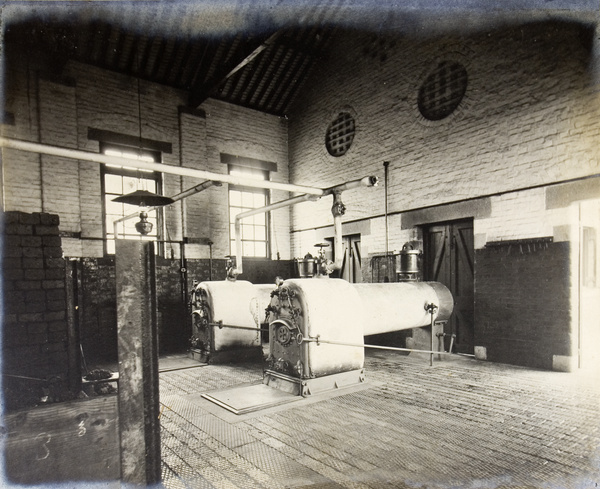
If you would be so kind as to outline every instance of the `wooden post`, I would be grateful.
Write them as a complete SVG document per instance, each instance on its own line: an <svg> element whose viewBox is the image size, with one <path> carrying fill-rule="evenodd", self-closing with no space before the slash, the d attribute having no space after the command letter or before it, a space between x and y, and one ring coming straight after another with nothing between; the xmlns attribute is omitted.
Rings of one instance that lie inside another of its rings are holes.
<svg viewBox="0 0 600 489"><path fill-rule="evenodd" d="M158 343L155 288L155 259L153 242L117 239L116 244L116 271L119 379L118 397L121 459L121 482L136 484L153 484L161 481L159 402L158 371Z"/></svg>

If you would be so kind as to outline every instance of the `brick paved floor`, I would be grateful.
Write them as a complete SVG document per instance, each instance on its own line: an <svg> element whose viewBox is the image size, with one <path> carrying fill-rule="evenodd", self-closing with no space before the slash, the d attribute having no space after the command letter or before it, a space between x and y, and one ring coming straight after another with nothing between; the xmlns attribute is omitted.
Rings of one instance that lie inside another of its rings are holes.
<svg viewBox="0 0 600 489"><path fill-rule="evenodd" d="M320 398L302 399L266 411L237 416L201 398L200 393L262 380L262 366L257 364L215 365L160 373L163 482L166 488L313 488L317 489L340 488L462 487L475 488L516 487L594 489L600 485L600 381L588 375L539 371L461 358L438 361L431 368L427 359L390 352L367 353L366 362L367 385Z"/></svg>

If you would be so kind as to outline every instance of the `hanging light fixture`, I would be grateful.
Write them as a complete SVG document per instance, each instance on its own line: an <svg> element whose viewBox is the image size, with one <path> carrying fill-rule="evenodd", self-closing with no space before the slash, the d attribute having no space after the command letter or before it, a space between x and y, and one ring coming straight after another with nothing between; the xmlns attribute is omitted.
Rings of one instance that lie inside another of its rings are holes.
<svg viewBox="0 0 600 489"><path fill-rule="evenodd" d="M131 193L114 198L111 201L133 205L140 207L156 207L168 205L174 203L173 199L169 197L160 195L144 190L137 190ZM139 215L140 221L135 224L135 227L138 232L143 235L148 235L152 230L153 224L147 220L148 218L148 213L142 208Z"/></svg>
<svg viewBox="0 0 600 489"><path fill-rule="evenodd" d="M156 194L147 190L139 190L116 197L111 201L133 205L140 207L156 207L170 205L175 201L169 197ZM148 219L148 214L143 208L140 212L140 221L135 224L136 230L143 235L147 235L152 231L153 225ZM140 80L140 75L139 70L136 74L137 78L138 112L139 144L139 153L141 156L142 148L142 128L141 105ZM136 55L136 68L137 66L137 57Z"/></svg>
<svg viewBox="0 0 600 489"><path fill-rule="evenodd" d="M172 198L156 194L146 190L137 190L133 192L116 197L111 201L122 203L139 206L140 207L152 207L163 206L171 204L175 201Z"/></svg>

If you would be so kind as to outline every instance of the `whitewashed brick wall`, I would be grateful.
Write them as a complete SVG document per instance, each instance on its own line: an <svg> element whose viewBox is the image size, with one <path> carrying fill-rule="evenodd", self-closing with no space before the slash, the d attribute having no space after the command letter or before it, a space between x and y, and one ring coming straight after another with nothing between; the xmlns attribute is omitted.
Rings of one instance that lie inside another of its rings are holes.
<svg viewBox="0 0 600 489"><path fill-rule="evenodd" d="M98 153L98 142L88 139L88 129L93 128L134 136L140 133L138 110L138 83L135 79L78 63L70 63L59 80L46 80L23 59L11 60L6 81L6 111L14 114L15 125L3 125L4 136ZM209 99L195 112L178 111L186 102L186 93L140 80L139 87L142 137L172 144L172 153L163 153L163 163L201 169L225 175L228 167L220 162L220 152L275 162L279 168L272 179L282 182L288 182L287 122L279 118ZM103 256L103 227L100 164L82 161L78 163L65 159L12 150L3 150L5 210L18 210L26 212L51 212L60 215L62 231L81 232L82 239L64 238L65 256ZM183 218L188 237L214 241L213 254L216 259L229 254L229 239L227 185L214 187L184 201L165 207L166 238L176 241L183 238ZM289 258L289 208L273 213L272 243L274 255L279 250L281 258ZM164 194L172 196L197 184L200 180L163 174ZM187 256L191 258L209 257L208 245L188 245ZM288 197L287 192L272 192L271 199L277 201Z"/></svg>
<svg viewBox="0 0 600 489"><path fill-rule="evenodd" d="M478 237L475 241L475 248L481 248L486 242L545 237L555 237L555 241L560 240L560 236L554 236L554 229L559 226L570 225L570 216L565 208L546 210L546 192L544 188L540 188L521 192L508 193L491 198L492 214L489 218L479 219L474 222L474 234Z"/></svg>
<svg viewBox="0 0 600 489"><path fill-rule="evenodd" d="M600 93L588 70L593 60L598 58L598 43L586 47L577 25L555 24L502 29L463 37L412 38L383 33L381 37L386 57L366 56L364 49L373 36L354 32L339 35L315 70L290 115L290 171L292 183L324 187L373 173L383 178L383 161L389 161L389 210L390 214L490 195L500 195L493 198L492 216L482 222L474 221L480 247L488 240L525 238L552 234L553 227L563 219L544 207L543 189L504 195L508 192L596 174L600 168L600 155L597 144L600 132ZM428 73L438 62L447 58L464 64L468 74L468 88L462 103L452 115L439 122L426 121L417 109L418 89ZM385 246L380 218L384 211L383 189L362 189L345 193L343 198L349 209L343 221L373 218L371 224L372 236L362 236L370 253L383 252ZM325 143L326 126L344 109L355 115L356 131L352 146L346 155L335 159L326 152ZM298 206L293 209L292 229L293 244L294 253L300 252L310 228L332 224L328 202L319 202L314 207ZM390 227L391 248L397 248L405 238L397 219Z"/></svg>
<svg viewBox="0 0 600 489"><path fill-rule="evenodd" d="M285 119L231 105L210 98L201 107L206 113L207 135L207 148L209 171L227 173L227 165L220 162L220 154L224 153L277 163L277 172L270 173L273 181L287 183L289 179L287 144L287 123ZM273 258L279 250L281 259L288 259L290 255L290 239L289 208L282 208L271 213L271 241ZM228 199L227 192L223 190L218 193L213 193L214 197L210 205L211 222L228 222ZM225 226L214 230L215 255L222 256L229 254L229 230ZM271 202L277 202L289 198L289 192L270 191Z"/></svg>

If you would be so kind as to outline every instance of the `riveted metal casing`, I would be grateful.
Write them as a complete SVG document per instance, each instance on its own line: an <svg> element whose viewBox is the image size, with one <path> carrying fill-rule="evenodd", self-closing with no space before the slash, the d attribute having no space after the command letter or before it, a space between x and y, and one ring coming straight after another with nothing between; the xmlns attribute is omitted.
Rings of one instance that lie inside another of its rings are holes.
<svg viewBox="0 0 600 489"><path fill-rule="evenodd" d="M364 364L364 348L360 347L317 343L315 338L322 338L331 341L359 344L363 343L363 325L364 319L362 303L355 288L345 280L322 278L320 279L290 279L283 282L273 294L270 307L270 354L268 360L268 369L282 374L301 379L311 379L348 371L362 369Z"/></svg>
<svg viewBox="0 0 600 489"><path fill-rule="evenodd" d="M260 304L266 299L260 299L262 292L249 282L245 281L224 281L201 282L195 288L192 295L192 310L193 326L192 347L209 354L226 350L231 350L252 347L260 347L260 325L264 315L264 305Z"/></svg>

